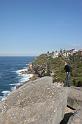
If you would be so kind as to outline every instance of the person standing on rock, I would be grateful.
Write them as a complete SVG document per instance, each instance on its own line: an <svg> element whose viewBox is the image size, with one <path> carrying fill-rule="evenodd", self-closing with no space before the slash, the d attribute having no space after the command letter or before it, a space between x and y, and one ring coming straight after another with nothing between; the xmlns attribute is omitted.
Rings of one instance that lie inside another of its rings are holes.
<svg viewBox="0 0 82 124"><path fill-rule="evenodd" d="M71 66L66 62L65 61L65 65L64 69L66 73L66 74L65 84L63 85L70 87L71 85L71 76L70 78Z"/></svg>

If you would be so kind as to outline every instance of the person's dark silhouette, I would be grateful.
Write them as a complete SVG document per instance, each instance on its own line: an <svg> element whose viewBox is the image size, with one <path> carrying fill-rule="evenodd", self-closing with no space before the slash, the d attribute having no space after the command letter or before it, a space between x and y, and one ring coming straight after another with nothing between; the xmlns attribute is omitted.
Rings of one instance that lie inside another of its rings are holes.
<svg viewBox="0 0 82 124"><path fill-rule="evenodd" d="M65 61L65 65L64 69L66 73L65 85L64 83L64 85L69 87L71 84L70 74L71 70L71 66L66 62Z"/></svg>

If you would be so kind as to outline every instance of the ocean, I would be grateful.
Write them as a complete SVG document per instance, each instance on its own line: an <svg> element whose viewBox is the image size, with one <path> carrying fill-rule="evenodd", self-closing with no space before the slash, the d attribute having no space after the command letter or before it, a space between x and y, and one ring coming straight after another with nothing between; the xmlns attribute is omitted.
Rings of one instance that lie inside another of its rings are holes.
<svg viewBox="0 0 82 124"><path fill-rule="evenodd" d="M5 99L5 97L9 95L11 91L16 89L16 86L21 84L24 83L24 82L29 80L30 76L30 75L25 74L21 75L20 72L26 70L28 68L28 64L33 61L35 57L0 57L0 101Z"/></svg>

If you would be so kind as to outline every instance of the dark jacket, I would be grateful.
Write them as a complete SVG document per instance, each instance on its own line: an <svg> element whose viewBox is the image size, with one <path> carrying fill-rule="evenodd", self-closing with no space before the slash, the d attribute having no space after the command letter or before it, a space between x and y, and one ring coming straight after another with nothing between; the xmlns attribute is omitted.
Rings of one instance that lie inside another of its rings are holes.
<svg viewBox="0 0 82 124"><path fill-rule="evenodd" d="M64 68L65 72L71 72L71 68L70 65L67 64L67 66L66 64Z"/></svg>

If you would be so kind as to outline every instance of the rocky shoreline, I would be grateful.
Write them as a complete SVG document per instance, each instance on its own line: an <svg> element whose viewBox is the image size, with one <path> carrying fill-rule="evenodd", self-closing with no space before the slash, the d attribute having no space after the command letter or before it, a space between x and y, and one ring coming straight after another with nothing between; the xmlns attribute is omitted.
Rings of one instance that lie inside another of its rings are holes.
<svg viewBox="0 0 82 124"><path fill-rule="evenodd" d="M58 84L58 85L54 83L53 82L51 77L44 77L33 81L31 80L27 82L20 87L18 88L9 95L6 100L0 103L0 124L19 124L17 123L24 124L62 124L82 124L81 121L81 109L80 107L78 111L78 108L71 109L68 107L67 106L70 101L70 107L72 107L72 102L71 104L70 99L68 102L68 97L70 97L69 93L73 94L74 93L72 89L74 89L75 88L70 88L64 87ZM75 102L75 97L73 97L74 99ZM75 122L79 121L78 122L78 123ZM72 95L71 96L72 98ZM76 98L77 100L77 97ZM79 102L78 103L79 105Z"/></svg>
<svg viewBox="0 0 82 124"><path fill-rule="evenodd" d="M10 86L14 86L12 90L12 87L11 88L11 89L8 94L7 92L6 95L2 97L2 100L1 98L0 102L5 100L6 98L7 100L7 96L9 96L12 92L16 90L22 86L26 83L27 83L32 80L34 79L32 78L36 75L34 74L33 74L27 70L29 69L27 68L23 68L25 69L18 70L16 71L17 75L21 77L21 81L15 84L10 84L12 85ZM4 90L4 92L5 92L5 91Z"/></svg>
<svg viewBox="0 0 82 124"><path fill-rule="evenodd" d="M25 74L29 75L29 80L24 82L23 84L17 86L16 88L17 89L11 92L11 93L4 101L0 102L0 124L19 124L17 123L24 124L55 124L82 124L81 122L82 104L82 90L79 86L79 88L71 87L62 87L64 86L60 83L56 82L53 83L53 78L51 77L46 77L46 76L42 78L38 77L38 75L33 72L32 66L29 65L29 69L20 71L20 75L24 75ZM54 102L52 98L56 98ZM51 109L48 108L52 105ZM33 112L35 113L33 116ZM48 102L50 104L47 104ZM38 111L37 109L38 106ZM47 91L48 89L48 93ZM45 102L43 102L44 100ZM43 103L47 103L45 104ZM58 105L59 103L59 107Z"/></svg>
<svg viewBox="0 0 82 124"><path fill-rule="evenodd" d="M37 79L39 78L37 74L34 73L33 68L31 71L30 64L28 64L28 68L25 70L20 71L20 75L22 75L27 74L25 75L29 76L29 80L24 82L22 82L24 83L18 86L16 86L16 90L17 89L24 85L24 84Z"/></svg>
<svg viewBox="0 0 82 124"><path fill-rule="evenodd" d="M39 124L53 124L55 121L55 124L58 124L62 119L64 115L64 109L66 106L67 101L66 98L67 97L66 93L67 91L63 89L59 88L55 88L57 87L52 83L52 78L50 77L43 77L45 78L41 78L34 81L30 81L30 82L25 84L16 90L11 93L7 98L6 100L1 103L0 104L0 124L19 124L17 123L24 124L32 124L30 123ZM62 100L61 98L62 96ZM58 116L58 120L57 118Z"/></svg>

